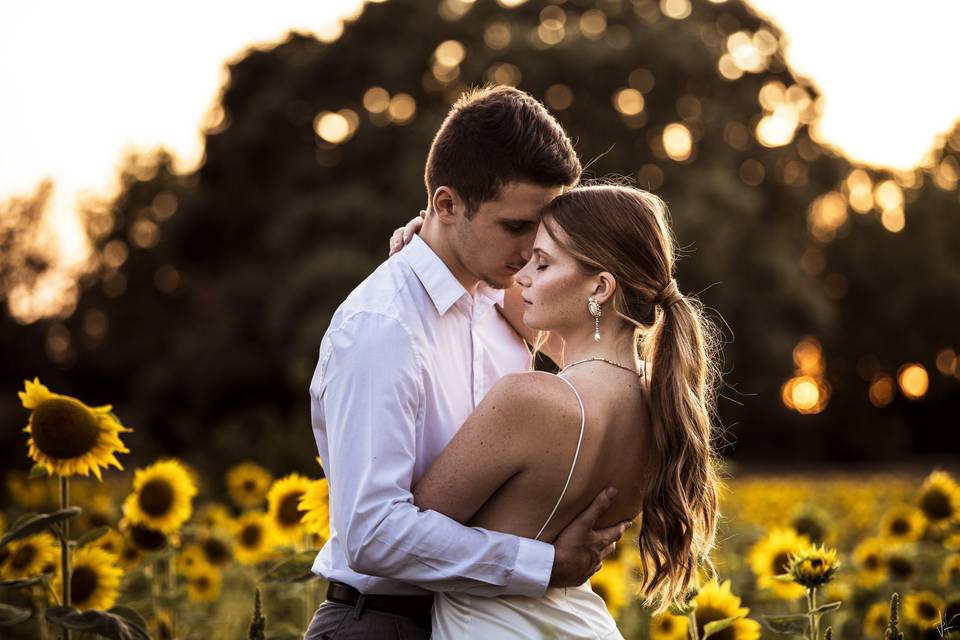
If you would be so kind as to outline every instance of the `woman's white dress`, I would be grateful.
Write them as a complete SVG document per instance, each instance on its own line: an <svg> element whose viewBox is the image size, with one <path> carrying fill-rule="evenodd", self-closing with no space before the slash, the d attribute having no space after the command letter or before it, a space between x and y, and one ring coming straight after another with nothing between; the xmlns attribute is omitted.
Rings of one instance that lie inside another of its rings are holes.
<svg viewBox="0 0 960 640"><path fill-rule="evenodd" d="M513 596L483 597L457 593L436 592L432 613L432 638L436 640L480 640L553 638L574 639L623 639L603 600L592 591L588 581L574 588L548 588L543 597ZM585 415L582 400L575 387L562 376L558 376L571 386L580 404L581 420L580 436L566 484L553 510L537 535L538 540L556 512L570 483L579 453L585 426Z"/></svg>

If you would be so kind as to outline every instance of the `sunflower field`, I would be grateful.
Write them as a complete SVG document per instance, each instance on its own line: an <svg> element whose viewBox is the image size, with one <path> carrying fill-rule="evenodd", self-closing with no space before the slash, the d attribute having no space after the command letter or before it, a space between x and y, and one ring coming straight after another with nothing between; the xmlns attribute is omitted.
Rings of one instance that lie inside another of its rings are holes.
<svg viewBox="0 0 960 640"><path fill-rule="evenodd" d="M34 464L30 471L6 471L6 502L0 515L0 638L142 638L275 639L300 637L323 596L325 584L310 571L316 553L329 536L327 483L318 464L314 478L293 473L278 477L254 461L238 461L222 479L205 477L182 461L166 457L128 473L116 456L129 453L122 440L129 430L108 406L92 407L75 398L53 393L35 378L19 394L26 417L25 451ZM654 617L641 603L637 551L626 538L592 581L593 589L603 597L627 638L658 640L751 640L762 637L927 639L960 638L960 487L949 472L935 469L924 478L897 476L755 476L727 479L721 499L722 520L710 570L701 570L698 587L664 613Z"/></svg>

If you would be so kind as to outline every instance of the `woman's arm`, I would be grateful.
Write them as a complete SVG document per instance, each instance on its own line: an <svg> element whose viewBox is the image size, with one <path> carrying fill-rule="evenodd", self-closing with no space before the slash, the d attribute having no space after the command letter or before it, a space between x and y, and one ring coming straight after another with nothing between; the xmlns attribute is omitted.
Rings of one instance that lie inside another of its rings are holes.
<svg viewBox="0 0 960 640"><path fill-rule="evenodd" d="M546 373L506 375L490 390L438 458L413 488L414 502L420 510L434 510L462 523L468 523L490 497L509 480L526 469L533 443L539 439L537 425L556 420L555 412L559 409L551 407L546 413L544 404L553 398L548 380L539 379L551 375Z"/></svg>
<svg viewBox="0 0 960 640"><path fill-rule="evenodd" d="M531 345L536 345L538 337L541 332L529 328L523 321L523 303L520 286L516 285L505 291L503 308L497 307L501 314L520 336ZM556 334L549 334L547 341L538 349L559 366L563 367L563 340Z"/></svg>

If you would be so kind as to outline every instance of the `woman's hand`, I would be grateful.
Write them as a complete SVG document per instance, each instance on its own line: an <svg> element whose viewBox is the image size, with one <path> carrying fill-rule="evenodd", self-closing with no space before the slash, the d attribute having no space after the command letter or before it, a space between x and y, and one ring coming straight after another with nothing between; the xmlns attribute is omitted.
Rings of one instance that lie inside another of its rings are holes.
<svg viewBox="0 0 960 640"><path fill-rule="evenodd" d="M389 252L388 256L391 256L400 250L409 243L414 234L418 233L422 227L427 213L425 210L421 210L418 216L410 220L405 226L397 228L392 235L389 244Z"/></svg>

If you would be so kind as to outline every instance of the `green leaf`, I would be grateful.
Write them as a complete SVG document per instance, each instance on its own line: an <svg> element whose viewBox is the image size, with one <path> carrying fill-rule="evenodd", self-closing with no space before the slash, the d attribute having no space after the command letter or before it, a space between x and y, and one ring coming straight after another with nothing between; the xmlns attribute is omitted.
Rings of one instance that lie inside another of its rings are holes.
<svg viewBox="0 0 960 640"><path fill-rule="evenodd" d="M110 531L110 526L100 526L85 533L76 540L76 547L82 547L98 539Z"/></svg>
<svg viewBox="0 0 960 640"><path fill-rule="evenodd" d="M836 602L826 603L815 608L811 613L823 614L831 612L836 610L840 608L842 604L841 600Z"/></svg>
<svg viewBox="0 0 960 640"><path fill-rule="evenodd" d="M43 582L49 578L43 575L21 579L7 580L0 582L0 590L22 588L43 583Z"/></svg>
<svg viewBox="0 0 960 640"><path fill-rule="evenodd" d="M807 614L792 614L788 615L774 616L761 615L762 619L773 632L784 634L797 634L801 635L806 634L809 630L809 618Z"/></svg>
<svg viewBox="0 0 960 640"><path fill-rule="evenodd" d="M47 514L33 514L28 518L21 517L0 540L0 548L14 540L20 539L50 528L54 525L79 515L82 511L80 507L73 506Z"/></svg>
<svg viewBox="0 0 960 640"><path fill-rule="evenodd" d="M143 616L136 610L127 606L118 605L111 608L108 612L123 618L129 622L139 626L143 628L147 628L147 623Z"/></svg>
<svg viewBox="0 0 960 640"><path fill-rule="evenodd" d="M0 603L0 627L14 626L29 619L32 614L31 610Z"/></svg>
<svg viewBox="0 0 960 640"><path fill-rule="evenodd" d="M28 479L33 479L44 478L51 477L46 466L36 462L30 470L28 475Z"/></svg>
<svg viewBox="0 0 960 640"><path fill-rule="evenodd" d="M91 632L112 640L150 640L149 634L143 626L131 621L120 615L100 610L89 610L80 612L70 607L58 606L49 608L46 612L46 618L48 622L68 629L87 632Z"/></svg>
<svg viewBox="0 0 960 640"><path fill-rule="evenodd" d="M705 640L711 636L729 627L738 620L746 616L746 612L738 615L706 623L704 627L704 634L701 640Z"/></svg>
<svg viewBox="0 0 960 640"><path fill-rule="evenodd" d="M294 555L275 565L260 577L260 581L267 583L296 583L319 579L317 575L312 572L312 567L317 554L317 550L307 550Z"/></svg>

